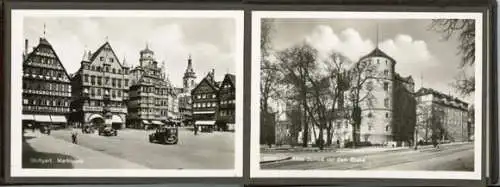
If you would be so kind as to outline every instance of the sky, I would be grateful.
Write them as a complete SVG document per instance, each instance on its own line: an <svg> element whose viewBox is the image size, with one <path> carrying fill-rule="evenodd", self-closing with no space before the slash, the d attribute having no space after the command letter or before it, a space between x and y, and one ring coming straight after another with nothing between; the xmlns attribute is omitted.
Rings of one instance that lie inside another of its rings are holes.
<svg viewBox="0 0 500 187"><path fill-rule="evenodd" d="M131 18L75 17L26 17L23 24L24 32L24 38L29 40L29 50L37 45L40 37L44 36L44 23L45 25L45 37L51 44L69 74L77 72L85 49L94 52L108 40L122 64L124 58L129 66L139 66L139 52L148 44L150 49L154 51L156 59L159 63L165 61L167 75L173 84L178 87L182 87L182 78L187 65L188 56L191 55L194 69L199 82L208 72L215 68L216 79L222 81L224 74L229 73L235 73L235 44L236 38L235 21L231 18Z"/></svg>
<svg viewBox="0 0 500 187"><path fill-rule="evenodd" d="M450 85L456 76L463 72L459 67L461 59L457 49L458 43L457 39L453 37L448 40L444 40L441 34L429 29L432 20L415 19L407 20L397 19L385 20L378 20L358 19L354 20L338 19L273 19L273 28L271 36L271 45L273 49L279 51L305 41L317 49L320 56L332 51L336 51L356 62L360 57L369 53L378 45L380 49L396 60L395 71L404 77L413 76L416 91L421 87L433 88L443 93L452 95L470 103L474 97L461 97ZM474 71L474 67L470 67L465 70L470 76Z"/></svg>

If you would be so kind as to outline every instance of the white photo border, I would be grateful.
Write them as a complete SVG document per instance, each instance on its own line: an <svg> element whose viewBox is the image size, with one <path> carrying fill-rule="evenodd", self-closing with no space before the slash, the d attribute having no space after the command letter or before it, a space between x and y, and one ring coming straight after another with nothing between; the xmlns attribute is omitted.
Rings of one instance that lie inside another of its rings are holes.
<svg viewBox="0 0 500 187"><path fill-rule="evenodd" d="M22 106L22 95L17 93L22 93L22 70L23 36L23 18L28 16L45 17L86 17L91 16L111 18L112 17L133 17L156 18L226 18L235 20L235 54L234 59L236 70L236 102L234 158L234 169L185 169L181 170L173 169L28 169L22 168L22 136L21 138L22 130L21 125L11 125L10 173L11 177L243 177L243 171L243 71L244 23L244 14L243 10L139 10L76 10L64 9L60 10L22 9L13 9L11 12L11 65L11 88L10 124L21 124Z"/></svg>
<svg viewBox="0 0 500 187"><path fill-rule="evenodd" d="M485 65L483 59L483 13L475 12L462 13L450 12L369 12L323 11L252 11L252 63L251 88L252 92L251 97L251 113L252 125L251 129L250 174L251 178L386 178L409 179L448 179L471 180L482 180L482 144L484 140L482 134L484 126L483 121L483 108L486 101L483 97L483 75L483 66ZM290 18L345 19L475 19L475 55L476 59L475 68L476 85L474 96L475 116L474 167L474 171L470 172L454 171L403 171L359 170L357 171L351 170L284 170L260 169L260 114L260 101L260 79L260 48L261 20L264 18Z"/></svg>

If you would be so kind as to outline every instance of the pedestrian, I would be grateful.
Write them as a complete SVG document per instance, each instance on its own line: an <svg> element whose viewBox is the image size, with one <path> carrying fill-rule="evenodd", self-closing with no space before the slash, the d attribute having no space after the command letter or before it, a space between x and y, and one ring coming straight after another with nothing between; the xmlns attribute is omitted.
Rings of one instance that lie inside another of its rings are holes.
<svg viewBox="0 0 500 187"><path fill-rule="evenodd" d="M194 135L197 135L198 131L198 126L196 125L194 125Z"/></svg>
<svg viewBox="0 0 500 187"><path fill-rule="evenodd" d="M72 143L75 144L79 143L77 141L77 131L73 131L71 135L72 139Z"/></svg>

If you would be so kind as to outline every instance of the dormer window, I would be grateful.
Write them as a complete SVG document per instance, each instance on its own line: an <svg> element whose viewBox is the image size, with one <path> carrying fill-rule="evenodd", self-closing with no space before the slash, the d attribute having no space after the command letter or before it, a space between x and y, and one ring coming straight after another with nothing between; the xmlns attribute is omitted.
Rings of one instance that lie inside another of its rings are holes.
<svg viewBox="0 0 500 187"><path fill-rule="evenodd" d="M100 59L100 61L104 61L104 57L101 56Z"/></svg>

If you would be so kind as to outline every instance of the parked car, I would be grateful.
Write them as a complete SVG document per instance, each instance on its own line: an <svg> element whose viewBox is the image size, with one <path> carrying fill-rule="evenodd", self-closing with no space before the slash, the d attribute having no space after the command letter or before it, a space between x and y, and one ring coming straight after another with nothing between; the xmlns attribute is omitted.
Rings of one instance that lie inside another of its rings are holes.
<svg viewBox="0 0 500 187"><path fill-rule="evenodd" d="M93 127L89 125L86 125L82 127L82 133L87 134L91 134L95 132L94 128Z"/></svg>
<svg viewBox="0 0 500 187"><path fill-rule="evenodd" d="M155 132L149 135L149 140L151 143L158 142L164 144L177 144L178 142L178 128L176 127L172 127L165 126L157 128Z"/></svg>
<svg viewBox="0 0 500 187"><path fill-rule="evenodd" d="M112 128L113 127L107 126L103 126L99 128L98 133L99 135L106 136L117 136L117 130Z"/></svg>

